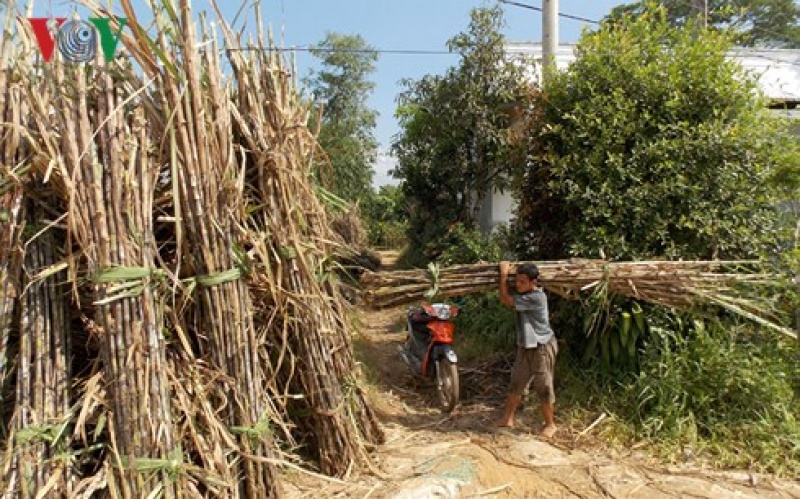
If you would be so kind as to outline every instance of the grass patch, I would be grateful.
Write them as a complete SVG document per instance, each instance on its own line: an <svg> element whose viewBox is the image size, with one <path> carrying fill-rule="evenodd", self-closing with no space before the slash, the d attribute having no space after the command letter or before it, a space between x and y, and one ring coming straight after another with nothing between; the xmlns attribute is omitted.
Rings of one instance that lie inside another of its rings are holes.
<svg viewBox="0 0 800 499"><path fill-rule="evenodd" d="M459 300L462 309L460 314L455 320L457 334L456 341L456 347L460 358L467 362L485 358L499 352L513 352L515 345L516 326L514 311L499 304L498 292L471 295Z"/></svg>
<svg viewBox="0 0 800 499"><path fill-rule="evenodd" d="M622 385L621 395L628 404L619 403L620 411L634 427L639 436L657 442L661 455L673 458L677 452L690 455L723 467L746 467L762 472L800 476L800 423L796 417L800 408L796 367L800 357L796 343L745 327L726 327L718 323L692 321L683 331L655 328L643 352L640 372Z"/></svg>

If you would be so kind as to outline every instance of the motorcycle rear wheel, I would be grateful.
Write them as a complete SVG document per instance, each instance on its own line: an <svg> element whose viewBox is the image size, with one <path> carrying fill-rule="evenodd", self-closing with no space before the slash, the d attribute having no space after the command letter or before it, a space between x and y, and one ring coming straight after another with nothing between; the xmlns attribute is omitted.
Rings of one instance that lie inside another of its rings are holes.
<svg viewBox="0 0 800 499"><path fill-rule="evenodd" d="M452 412L459 400L459 378L457 365L446 359L441 359L435 362L436 370L436 385L439 403L442 410L447 413Z"/></svg>

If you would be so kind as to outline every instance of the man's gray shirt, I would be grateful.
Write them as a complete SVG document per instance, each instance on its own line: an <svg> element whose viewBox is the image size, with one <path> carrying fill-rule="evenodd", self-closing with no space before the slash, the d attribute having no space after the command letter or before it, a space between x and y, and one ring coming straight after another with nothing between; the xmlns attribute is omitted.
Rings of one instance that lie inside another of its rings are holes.
<svg viewBox="0 0 800 499"><path fill-rule="evenodd" d="M540 344L545 344L553 338L554 334L550 326L547 297L540 287L530 292L523 294L513 294L517 316L517 346L524 348L534 348Z"/></svg>

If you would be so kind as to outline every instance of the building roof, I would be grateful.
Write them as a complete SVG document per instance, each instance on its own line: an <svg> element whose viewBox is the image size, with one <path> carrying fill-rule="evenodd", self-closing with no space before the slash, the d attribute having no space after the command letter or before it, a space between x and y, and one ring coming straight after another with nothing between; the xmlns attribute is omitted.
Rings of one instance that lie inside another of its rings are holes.
<svg viewBox="0 0 800 499"><path fill-rule="evenodd" d="M744 68L755 76L761 89L769 100L788 103L800 103L800 50L782 49L769 49L737 47L729 52L729 58L738 61ZM515 54L532 56L536 59L541 59L542 46L538 43L516 42L506 43L506 51L510 54ZM559 69L564 69L575 60L574 50L577 45L571 44L561 44L558 49L556 56L556 64Z"/></svg>

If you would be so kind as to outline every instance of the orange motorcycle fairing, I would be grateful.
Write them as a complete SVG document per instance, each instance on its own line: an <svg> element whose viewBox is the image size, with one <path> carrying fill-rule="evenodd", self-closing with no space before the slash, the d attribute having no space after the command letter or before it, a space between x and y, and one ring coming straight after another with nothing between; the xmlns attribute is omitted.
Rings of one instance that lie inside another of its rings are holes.
<svg viewBox="0 0 800 499"><path fill-rule="evenodd" d="M432 343L436 343L453 344L453 334L456 326L453 323L445 321L434 321L426 325L432 334Z"/></svg>

